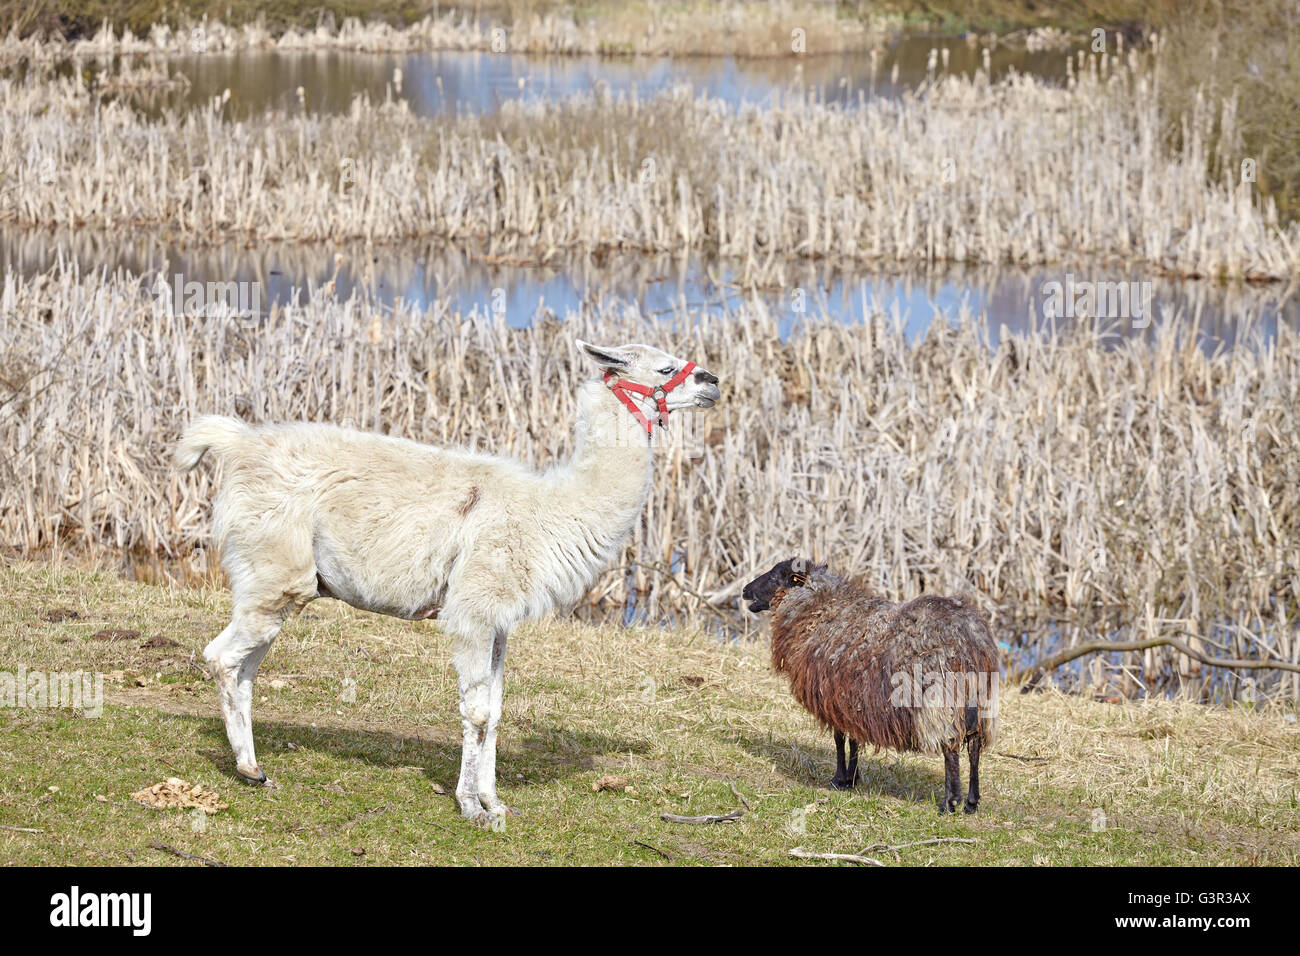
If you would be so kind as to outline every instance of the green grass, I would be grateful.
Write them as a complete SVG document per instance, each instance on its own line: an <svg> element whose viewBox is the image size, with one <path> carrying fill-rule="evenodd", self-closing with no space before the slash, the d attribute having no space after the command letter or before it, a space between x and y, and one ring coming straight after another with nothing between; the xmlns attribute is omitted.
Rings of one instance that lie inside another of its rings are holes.
<svg viewBox="0 0 1300 956"><path fill-rule="evenodd" d="M1278 712L1220 711L1172 701L1111 706L1054 693L1006 695L1001 741L983 763L984 803L978 816L940 817L934 809L942 779L939 759L864 751L863 780L851 795L821 789L833 769L830 743L769 670L763 645L722 647L699 634L591 627L562 620L522 628L512 642L499 762L502 796L522 812L498 833L462 823L450 794L457 774L459 725L447 643L432 624L410 624L319 601L285 629L263 668L254 715L260 762L279 784L272 790L237 783L211 685L187 662L224 623L229 594L219 589L183 590L128 583L109 575L17 563L0 570L0 669L124 671L106 685L104 714L97 719L62 710L0 709L0 864L195 864L149 846L151 842L228 864L785 864L790 848L855 853L869 846L950 837L974 840L867 853L889 864L1296 864L1300 859L1300 729ZM149 809L131 801L129 794L174 775L216 790L230 807L195 824L194 811ZM702 827L664 823L658 815L724 813L741 807L737 792L753 807L738 823ZM593 783L606 773L625 777L635 792L595 792ZM103 628L139 629L139 638L107 642L90 636ZM78 611L79 618L51 623L45 615L57 607ZM347 677L357 681L354 704L339 699ZM141 649L155 635L177 641L177 647Z"/></svg>

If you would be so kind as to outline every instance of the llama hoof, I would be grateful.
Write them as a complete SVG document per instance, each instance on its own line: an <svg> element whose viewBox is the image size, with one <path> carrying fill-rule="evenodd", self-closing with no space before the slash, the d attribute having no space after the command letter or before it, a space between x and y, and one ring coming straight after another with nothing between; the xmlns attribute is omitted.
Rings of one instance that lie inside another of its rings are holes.
<svg viewBox="0 0 1300 956"><path fill-rule="evenodd" d="M848 781L838 777L833 777L828 784L828 789L836 791L850 791L853 789L854 781Z"/></svg>
<svg viewBox="0 0 1300 956"><path fill-rule="evenodd" d="M967 814L972 814L978 811L978 802L974 803L967 801L964 805L964 812Z"/></svg>
<svg viewBox="0 0 1300 956"><path fill-rule="evenodd" d="M504 828L505 818L503 814L492 811L480 807L474 810L462 811L465 818L478 827L484 829L499 830Z"/></svg>
<svg viewBox="0 0 1300 956"><path fill-rule="evenodd" d="M955 799L946 799L940 803L939 810L940 814L956 813L958 801Z"/></svg>
<svg viewBox="0 0 1300 956"><path fill-rule="evenodd" d="M253 785L257 785L271 787L275 785L272 782L259 767L255 767L250 770L237 766L236 769L237 773L244 782Z"/></svg>
<svg viewBox="0 0 1300 956"><path fill-rule="evenodd" d="M484 807L476 794L457 795L457 800L464 818L477 826L487 829L499 829L503 824L505 815L494 808Z"/></svg>

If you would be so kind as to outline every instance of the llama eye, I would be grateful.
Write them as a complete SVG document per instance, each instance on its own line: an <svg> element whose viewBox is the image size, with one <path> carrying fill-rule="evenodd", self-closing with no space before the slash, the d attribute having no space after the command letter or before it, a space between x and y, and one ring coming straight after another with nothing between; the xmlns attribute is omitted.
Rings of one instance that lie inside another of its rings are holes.
<svg viewBox="0 0 1300 956"><path fill-rule="evenodd" d="M666 375L670 375L676 370L672 367L669 367L658 370L659 374Z"/></svg>

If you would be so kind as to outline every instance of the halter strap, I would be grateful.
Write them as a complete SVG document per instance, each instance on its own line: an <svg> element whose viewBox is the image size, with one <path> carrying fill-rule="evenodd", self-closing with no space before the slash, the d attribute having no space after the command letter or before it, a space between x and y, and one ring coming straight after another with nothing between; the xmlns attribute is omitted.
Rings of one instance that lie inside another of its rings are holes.
<svg viewBox="0 0 1300 956"><path fill-rule="evenodd" d="M687 362L679 372L661 386L654 387L618 378L612 370L606 370L603 380L613 393L628 409L645 430L648 436L652 435L654 423L665 426L668 419L667 394L684 383L696 366L695 362ZM657 418L652 422L644 413L629 393L635 393L655 400L658 412Z"/></svg>

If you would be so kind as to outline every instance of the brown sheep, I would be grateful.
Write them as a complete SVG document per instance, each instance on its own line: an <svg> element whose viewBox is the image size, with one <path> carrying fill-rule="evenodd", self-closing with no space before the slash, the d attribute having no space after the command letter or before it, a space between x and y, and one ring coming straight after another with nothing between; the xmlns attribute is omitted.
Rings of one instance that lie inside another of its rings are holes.
<svg viewBox="0 0 1300 956"><path fill-rule="evenodd" d="M829 786L834 789L851 789L857 778L857 748L860 742L897 750L944 755L946 788L939 812L954 812L961 797L959 754L964 745L969 755L970 778L964 811L974 813L979 803L978 757L994 742L1000 669L996 645L983 614L966 598L925 595L903 604L890 602L857 581L841 579L822 566L797 558L781 562L748 584L742 593L752 612L772 609L771 643L773 667L788 676L794 697L835 735L838 768ZM843 748L846 735L851 747L847 764Z"/></svg>

